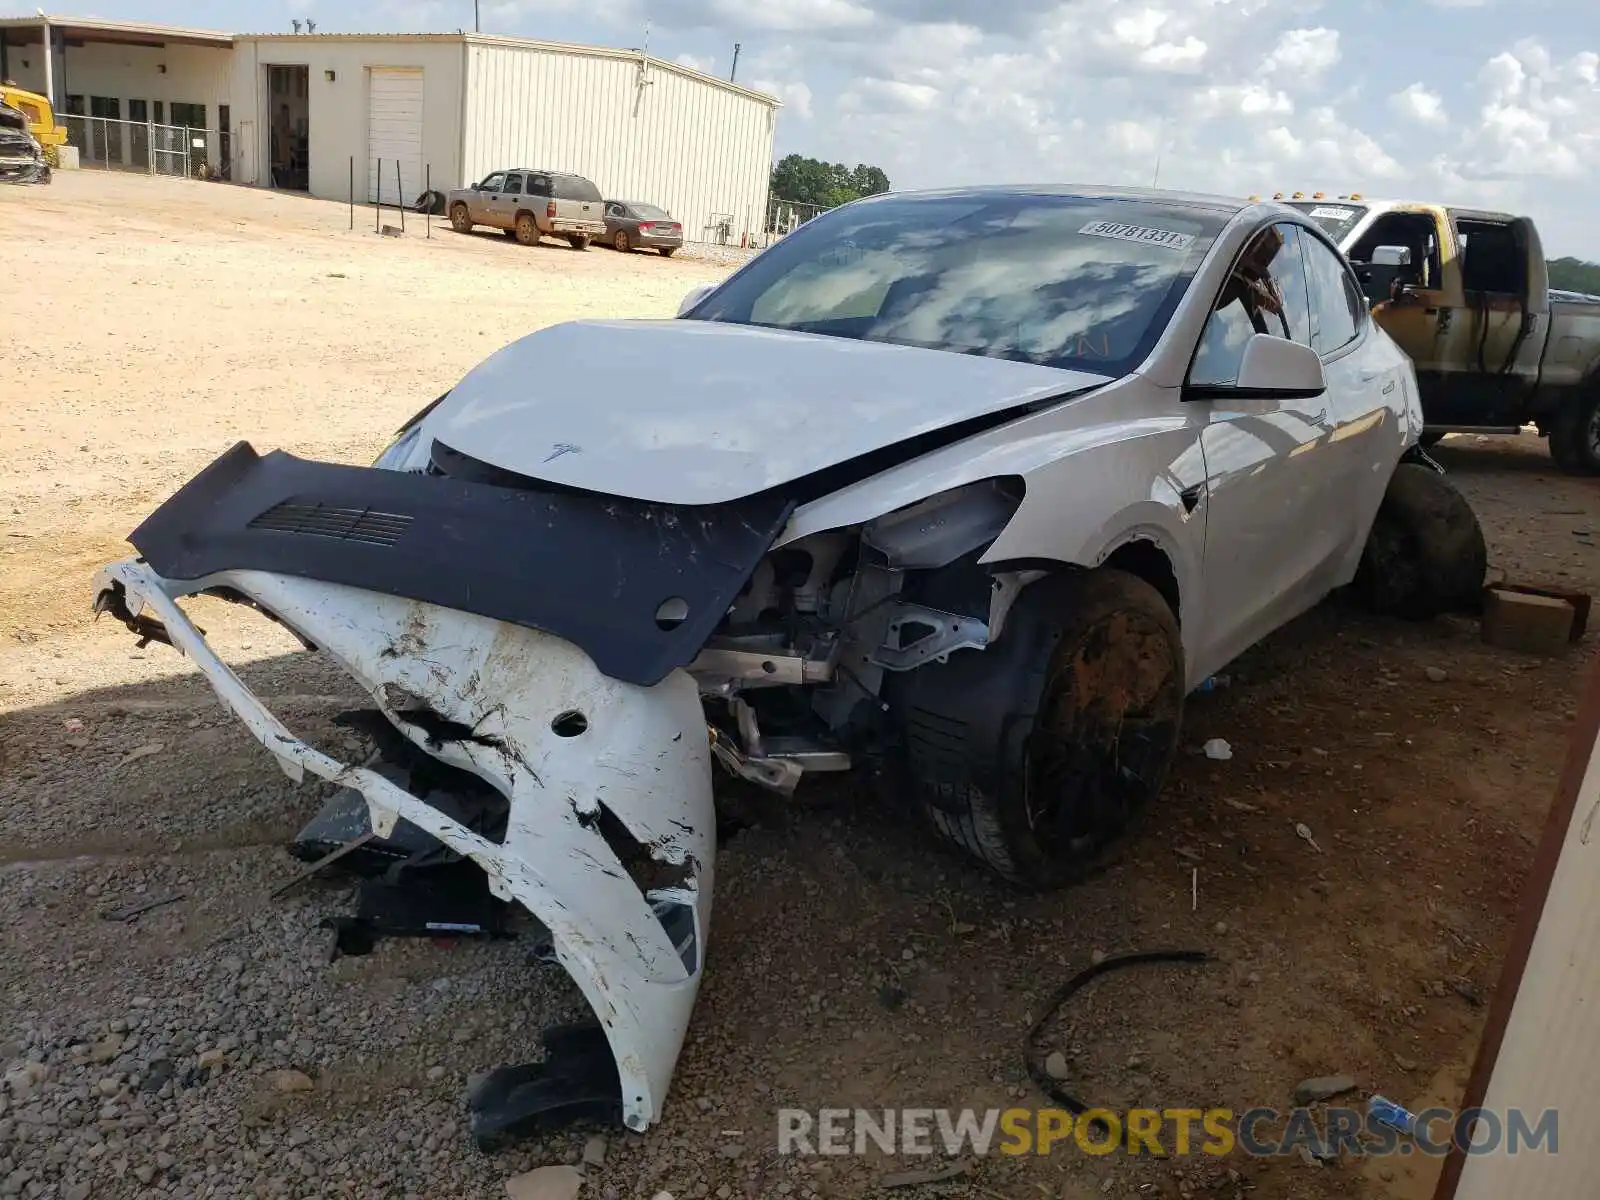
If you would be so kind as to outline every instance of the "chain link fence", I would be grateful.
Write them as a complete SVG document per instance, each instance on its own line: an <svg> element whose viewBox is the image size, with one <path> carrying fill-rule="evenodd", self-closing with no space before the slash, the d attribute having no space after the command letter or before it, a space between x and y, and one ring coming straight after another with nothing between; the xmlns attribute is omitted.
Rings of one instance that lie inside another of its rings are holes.
<svg viewBox="0 0 1600 1200"><path fill-rule="evenodd" d="M184 178L229 178L228 134L196 127L72 114L58 114L58 119L68 130L68 144L78 149L80 168L114 170Z"/></svg>

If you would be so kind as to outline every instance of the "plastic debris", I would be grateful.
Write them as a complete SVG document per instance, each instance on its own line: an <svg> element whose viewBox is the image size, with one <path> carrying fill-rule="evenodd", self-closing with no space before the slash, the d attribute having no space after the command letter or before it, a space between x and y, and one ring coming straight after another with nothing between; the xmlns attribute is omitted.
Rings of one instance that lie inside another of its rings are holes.
<svg viewBox="0 0 1600 1200"><path fill-rule="evenodd" d="M1203 749L1206 758L1215 761L1229 761L1233 756L1231 746L1226 740L1219 738L1214 738L1204 742Z"/></svg>
<svg viewBox="0 0 1600 1200"><path fill-rule="evenodd" d="M1375 1095L1370 1098L1368 1105L1368 1114L1371 1119L1405 1134L1414 1137L1417 1117L1402 1106L1380 1095Z"/></svg>
<svg viewBox="0 0 1600 1200"><path fill-rule="evenodd" d="M1321 853L1322 849L1315 839L1311 830L1305 823L1295 823L1295 832L1299 838L1309 844L1314 851Z"/></svg>

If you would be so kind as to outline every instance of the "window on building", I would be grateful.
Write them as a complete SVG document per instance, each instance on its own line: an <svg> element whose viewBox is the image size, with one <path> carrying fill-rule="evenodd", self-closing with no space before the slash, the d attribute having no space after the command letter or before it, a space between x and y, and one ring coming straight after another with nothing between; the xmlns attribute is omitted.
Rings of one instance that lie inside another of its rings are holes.
<svg viewBox="0 0 1600 1200"><path fill-rule="evenodd" d="M201 129L207 128L207 106L203 104L196 104L181 102L171 102L171 124Z"/></svg>

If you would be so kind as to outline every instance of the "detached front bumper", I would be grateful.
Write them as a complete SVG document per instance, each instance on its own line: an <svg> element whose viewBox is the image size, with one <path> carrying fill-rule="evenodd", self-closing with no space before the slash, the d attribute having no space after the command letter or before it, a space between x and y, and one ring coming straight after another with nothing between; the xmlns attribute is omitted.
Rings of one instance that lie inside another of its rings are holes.
<svg viewBox="0 0 1600 1200"><path fill-rule="evenodd" d="M181 582L165 579L141 558L105 567L96 582L96 610L112 612L140 633L163 637L197 665L219 697L296 782L309 773L362 793L380 837L403 818L481 866L495 895L521 903L550 930L556 955L583 992L604 1030L617 1066L623 1121L640 1131L659 1119L702 977L713 878L714 820L708 735L695 683L679 668L649 686L608 677L573 643L526 626L355 587L257 570L228 570ZM498 844L458 823L371 769L339 761L299 739L250 692L177 605L177 597L207 591L244 597L339 662L398 730L429 754L486 780L510 801L506 835Z"/></svg>

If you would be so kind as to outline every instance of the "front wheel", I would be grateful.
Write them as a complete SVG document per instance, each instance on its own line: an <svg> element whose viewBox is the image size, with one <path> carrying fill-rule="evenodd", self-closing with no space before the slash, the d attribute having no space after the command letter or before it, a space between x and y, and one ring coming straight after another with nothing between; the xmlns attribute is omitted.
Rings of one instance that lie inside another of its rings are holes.
<svg viewBox="0 0 1600 1200"><path fill-rule="evenodd" d="M1161 788L1178 743L1185 686L1184 657L1177 618L1160 593L1144 580L1118 570L1102 569L1056 576L1031 585L1018 597L999 640L983 651L959 651L898 678L892 701L901 730L905 773L911 799L937 832L1014 884L1039 891L1075 883L1110 862L1136 829Z"/></svg>
<svg viewBox="0 0 1600 1200"><path fill-rule="evenodd" d="M1559 467L1568 474L1589 476L1600 474L1600 385L1584 395L1563 405L1549 433L1549 446L1552 457Z"/></svg>
<svg viewBox="0 0 1600 1200"><path fill-rule="evenodd" d="M1444 475L1417 463L1398 464L1371 528L1352 587L1355 594L1371 611L1412 620L1425 620L1450 612L1473 610L1479 602L1487 570L1486 544L1477 518L1469 503Z"/></svg>
<svg viewBox="0 0 1600 1200"><path fill-rule="evenodd" d="M473 225L468 208L465 204L459 203L451 207L450 214L451 227L458 233L465 234L472 232Z"/></svg>

